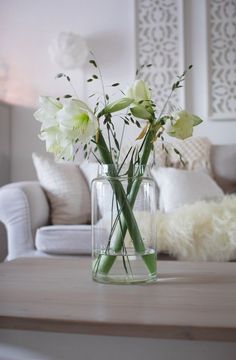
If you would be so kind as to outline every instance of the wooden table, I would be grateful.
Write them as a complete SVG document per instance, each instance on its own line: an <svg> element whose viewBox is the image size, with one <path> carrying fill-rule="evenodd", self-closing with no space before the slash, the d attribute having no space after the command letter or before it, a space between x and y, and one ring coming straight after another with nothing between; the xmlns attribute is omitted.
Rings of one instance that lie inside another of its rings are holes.
<svg viewBox="0 0 236 360"><path fill-rule="evenodd" d="M173 261L162 261L158 262L159 279L157 283L146 285L104 285L92 281L90 271L90 258L83 257L75 258L24 258L6 263L0 264L0 329L35 330L49 332L55 332L140 337L166 339L236 341L236 263L193 263Z"/></svg>

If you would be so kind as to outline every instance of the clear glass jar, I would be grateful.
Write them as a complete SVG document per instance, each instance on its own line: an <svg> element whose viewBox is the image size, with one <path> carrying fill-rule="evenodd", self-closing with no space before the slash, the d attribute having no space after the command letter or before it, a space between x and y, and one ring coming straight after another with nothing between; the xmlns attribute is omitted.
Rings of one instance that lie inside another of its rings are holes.
<svg viewBox="0 0 236 360"><path fill-rule="evenodd" d="M155 183L150 174L148 167L139 166L132 169L119 171L112 165L101 165L99 168L99 175L92 183L92 276L95 281L106 283L120 283L126 284L148 282L152 282L156 280L156 237L155 214L157 208L156 187Z"/></svg>

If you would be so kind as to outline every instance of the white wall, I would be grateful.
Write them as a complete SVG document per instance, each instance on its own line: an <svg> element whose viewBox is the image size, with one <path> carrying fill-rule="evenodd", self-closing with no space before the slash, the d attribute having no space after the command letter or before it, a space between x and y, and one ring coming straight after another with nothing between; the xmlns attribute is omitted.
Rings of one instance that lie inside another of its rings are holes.
<svg viewBox="0 0 236 360"><path fill-rule="evenodd" d="M6 62L9 67L9 83L7 89L6 99L20 105L35 105L38 95L43 94L59 95L69 88L62 85L63 81L55 81L54 77L61 69L51 63L48 54L48 47L52 40L62 31L70 31L78 33L87 40L90 48L95 53L99 63L103 69L105 78L109 81L120 79L128 81L132 78L135 58L134 43L134 0L66 0L40 0L36 1L28 0L0 0L0 38L1 44L0 59ZM83 97L83 86L80 86L84 75L76 69L73 73L73 82L78 78L79 88Z"/></svg>
<svg viewBox="0 0 236 360"><path fill-rule="evenodd" d="M71 31L81 34L88 42L89 46L94 52L103 72L105 83L109 84L118 81L124 86L133 81L136 67L136 36L135 25L136 19L135 6L138 0L40 0L36 1L28 0L0 0L0 69L2 63L7 70L5 78L7 79L2 97L6 101L13 104L11 130L11 180L34 179L35 175L32 165L31 158L32 151L45 152L44 144L40 144L37 136L39 128L32 115L36 107L39 94L50 95L62 95L69 92L67 84L62 80L55 80L54 77L61 69L51 63L48 54L48 47L52 40L62 31ZM208 66L207 17L206 6L209 0L176 0L184 11L184 16L178 17L179 21L184 20L184 54L181 55L187 64L194 63L194 68L186 88L186 102L188 110L196 113L204 118L204 124L197 128L195 135L208 136L213 143L235 143L236 121L214 121L208 119ZM69 72L82 98L86 99L91 92L87 88L86 80L90 72L88 66L82 70L76 70Z"/></svg>
<svg viewBox="0 0 236 360"><path fill-rule="evenodd" d="M0 0L0 62L8 65L8 73L7 90L4 96L4 100L17 105L12 108L12 148L11 181L29 179L35 176L31 161L31 151L44 152L44 145L40 146L37 137L39 128L32 116L38 100L38 95L63 95L71 90L63 80L54 80L55 75L62 70L51 63L48 54L48 47L52 40L62 31L72 31L81 35L87 40L90 48L95 53L97 61L102 69L104 78L106 84L111 84L118 81L126 86L134 79L135 65L135 22L134 0L66 0L40 0L36 1L28 0ZM86 83L91 67L87 67L83 70L75 70L71 72L67 72L71 77L82 98L86 98L91 93L87 89Z"/></svg>
<svg viewBox="0 0 236 360"><path fill-rule="evenodd" d="M32 159L31 154L34 152L41 154L46 154L45 145L38 137L40 129L40 123L35 120L32 115L35 110L31 107L23 107L18 105L12 106L11 117L11 125L12 129L11 138L11 162L10 167L11 177L11 181L35 180L36 174L34 168L32 164Z"/></svg>
<svg viewBox="0 0 236 360"><path fill-rule="evenodd" d="M9 182L10 178L10 106L6 104L5 104L0 101L0 187L8 182Z"/></svg>
<svg viewBox="0 0 236 360"><path fill-rule="evenodd" d="M0 186L4 185L10 181L10 106L6 104L0 102ZM7 248L6 235L5 228L0 221L0 262L3 261L7 254Z"/></svg>

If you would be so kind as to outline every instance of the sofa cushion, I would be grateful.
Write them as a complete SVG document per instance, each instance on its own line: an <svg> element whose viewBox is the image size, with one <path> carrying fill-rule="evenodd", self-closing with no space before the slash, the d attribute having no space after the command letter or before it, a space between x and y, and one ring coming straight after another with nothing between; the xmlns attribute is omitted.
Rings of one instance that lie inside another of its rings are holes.
<svg viewBox="0 0 236 360"><path fill-rule="evenodd" d="M40 251L45 252L51 254L63 254L72 255L87 254L91 254L91 225L56 225L52 226L41 227L37 230L35 243L36 247Z"/></svg>
<svg viewBox="0 0 236 360"><path fill-rule="evenodd" d="M80 169L82 172L85 178L90 189L91 189L92 181L92 180L96 178L98 174L98 170L99 164L96 162L91 162L84 160L80 165Z"/></svg>
<svg viewBox="0 0 236 360"><path fill-rule="evenodd" d="M210 155L212 167L212 172L214 177L216 181L226 193L236 193L236 144L225 144L223 145L212 145Z"/></svg>
<svg viewBox="0 0 236 360"><path fill-rule="evenodd" d="M164 142L165 148L161 141L157 141L154 145L155 155L155 162L156 166L165 167L170 167L179 168L187 170L196 170L203 169L211 174L210 153L211 143L207 137L191 137L184 140L175 139L171 142ZM183 162L180 161L180 157L176 151L177 150L181 154Z"/></svg>
<svg viewBox="0 0 236 360"><path fill-rule="evenodd" d="M33 154L33 160L39 181L42 187L45 191L48 198L51 209L51 220L52 224L85 224L90 222L91 213L90 196L90 191L87 182L78 166L74 164L62 162L58 163L51 159Z"/></svg>
<svg viewBox="0 0 236 360"><path fill-rule="evenodd" d="M153 176L159 188L160 194L159 207L161 211L167 212L172 211L178 207L186 204L190 204L195 202L199 200L204 200L215 199L223 197L223 192L213 179L207 174L203 172L197 171L191 171L172 168L153 168L152 171Z"/></svg>

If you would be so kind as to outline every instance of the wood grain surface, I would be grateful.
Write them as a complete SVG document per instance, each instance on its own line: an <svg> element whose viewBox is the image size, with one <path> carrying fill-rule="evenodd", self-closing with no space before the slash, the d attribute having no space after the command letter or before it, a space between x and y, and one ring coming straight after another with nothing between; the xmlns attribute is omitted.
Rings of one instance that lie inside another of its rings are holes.
<svg viewBox="0 0 236 360"><path fill-rule="evenodd" d="M57 258L23 258L6 263L0 264L0 328L88 334L173 339L236 341L236 263L196 263L173 261L158 261L158 270L159 278L156 283L145 285L107 285L94 282L91 277L90 262L90 257L61 257Z"/></svg>

